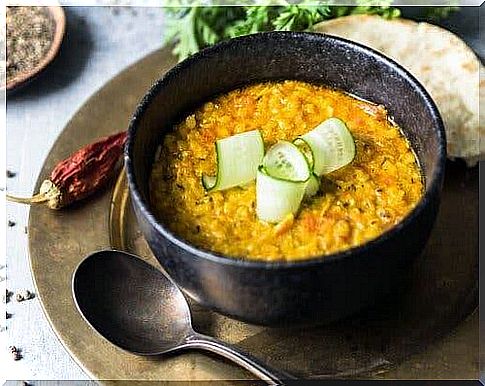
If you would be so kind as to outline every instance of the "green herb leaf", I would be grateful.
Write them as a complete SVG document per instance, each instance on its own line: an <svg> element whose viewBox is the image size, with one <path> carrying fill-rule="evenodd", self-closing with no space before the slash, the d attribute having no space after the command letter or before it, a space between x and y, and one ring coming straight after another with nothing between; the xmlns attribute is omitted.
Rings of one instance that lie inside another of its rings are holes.
<svg viewBox="0 0 485 386"><path fill-rule="evenodd" d="M353 14L364 14L379 15L388 19L400 17L400 9L391 6L393 0L355 0L355 6L329 6L324 4L320 5L314 5L314 0L302 0L296 4L290 4L285 0L280 0L281 5L271 6L260 5L256 6L200 6L199 2L194 3L189 0L169 0L167 11L167 31L165 41L174 43L173 53L181 60L205 47L227 39L254 33L274 30L293 31L311 31L314 25L322 21ZM427 12L426 19L435 20L447 17L458 9L458 7L430 7Z"/></svg>

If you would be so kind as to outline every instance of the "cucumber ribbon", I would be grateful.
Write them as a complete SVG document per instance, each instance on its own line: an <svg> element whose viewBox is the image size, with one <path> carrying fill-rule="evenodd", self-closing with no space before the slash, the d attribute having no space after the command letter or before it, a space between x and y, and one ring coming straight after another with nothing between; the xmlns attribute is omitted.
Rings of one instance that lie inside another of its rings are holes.
<svg viewBox="0 0 485 386"><path fill-rule="evenodd" d="M259 130L254 130L234 135L223 139L216 140L217 173L216 177L204 175L202 177L202 184L207 191L213 191L222 190L237 186L246 184L254 180L258 167L261 163L264 155L264 145L262 136Z"/></svg>
<svg viewBox="0 0 485 386"><path fill-rule="evenodd" d="M256 212L259 219L272 223L280 222L289 214L296 214L304 198L311 197L317 193L320 187L320 177L336 170L350 163L355 158L355 144L352 135L344 122L337 118L331 118L326 120L309 132L297 138L292 142L284 141L279 141L270 148L265 156L263 139L259 130L255 130L239 134L216 141L217 169L217 176L202 176L202 182L207 191L221 190L245 184L256 178Z"/></svg>
<svg viewBox="0 0 485 386"><path fill-rule="evenodd" d="M268 151L263 160L263 165L258 170L256 181L256 211L259 219L268 222L280 222L289 214L296 214L303 199L311 197L317 193L320 187L320 176L330 173L350 163L355 158L355 145L352 135L343 121L337 118L331 118L326 120L309 132L295 139L291 148L286 141L281 141L275 145ZM306 159L306 165L301 161Z"/></svg>
<svg viewBox="0 0 485 386"><path fill-rule="evenodd" d="M285 141L279 141L269 149L263 160L263 164L259 167L256 179L256 212L259 219L265 221L273 223L282 221L289 214L295 214L298 210L305 193L311 174L310 167L304 155L293 143Z"/></svg>

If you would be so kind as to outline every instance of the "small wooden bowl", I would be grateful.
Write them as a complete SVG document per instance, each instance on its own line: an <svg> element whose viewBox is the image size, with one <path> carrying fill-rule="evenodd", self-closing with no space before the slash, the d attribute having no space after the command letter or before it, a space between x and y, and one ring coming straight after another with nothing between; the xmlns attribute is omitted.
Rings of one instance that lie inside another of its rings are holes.
<svg viewBox="0 0 485 386"><path fill-rule="evenodd" d="M54 22L55 28L53 40L49 49L45 55L37 65L29 71L20 73L10 80L6 79L6 89L9 93L23 86L42 72L55 57L59 51L65 33L66 23L64 9L60 6L49 6L44 8L46 8L50 16ZM0 89L4 88L0 85Z"/></svg>

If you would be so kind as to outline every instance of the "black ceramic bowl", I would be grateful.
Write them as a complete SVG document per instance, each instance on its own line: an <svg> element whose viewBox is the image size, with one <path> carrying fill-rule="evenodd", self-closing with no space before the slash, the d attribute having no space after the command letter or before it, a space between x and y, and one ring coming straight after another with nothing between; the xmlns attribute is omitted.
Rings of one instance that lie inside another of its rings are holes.
<svg viewBox="0 0 485 386"><path fill-rule="evenodd" d="M403 68L376 52L357 44L327 35L304 33L271 32L233 39L202 51L177 65L160 79L148 92L139 105L130 124L125 156L125 162L133 205L142 232L159 262L186 294L204 306L245 321L268 325L292 322L326 322L346 316L375 303L399 284L413 260L422 250L428 238L438 210L445 163L445 133L437 108L424 88ZM378 238L363 245L340 253L299 262L266 263L232 258L195 247L171 231L154 217L150 208L148 182L156 151L164 136L182 116L213 97L251 82L292 79L330 86L386 106L390 114L403 129L418 157L425 177L426 192L416 208L399 224Z"/></svg>

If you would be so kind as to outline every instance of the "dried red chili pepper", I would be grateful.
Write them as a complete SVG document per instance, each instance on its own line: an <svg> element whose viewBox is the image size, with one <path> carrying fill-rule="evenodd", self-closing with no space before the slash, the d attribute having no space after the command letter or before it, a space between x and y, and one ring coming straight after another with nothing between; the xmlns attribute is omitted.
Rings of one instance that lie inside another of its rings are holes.
<svg viewBox="0 0 485 386"><path fill-rule="evenodd" d="M7 199L11 201L30 204L46 202L49 208L54 209L59 209L72 203L83 199L95 192L105 184L111 176L116 164L121 156L126 138L126 132L122 132L114 135L105 137L96 142L83 147L61 162L54 168L49 178L42 183L39 193L30 198L21 198L7 195Z"/></svg>

